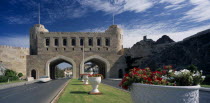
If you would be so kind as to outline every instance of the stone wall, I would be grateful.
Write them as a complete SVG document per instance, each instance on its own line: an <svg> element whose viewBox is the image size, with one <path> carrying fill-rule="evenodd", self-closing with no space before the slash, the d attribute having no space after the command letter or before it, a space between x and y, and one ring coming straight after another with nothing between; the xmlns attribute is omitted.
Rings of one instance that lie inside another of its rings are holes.
<svg viewBox="0 0 210 103"><path fill-rule="evenodd" d="M46 66L50 66L48 64L48 62L51 63L51 62L59 60L58 62L65 62L69 63L73 65L73 69L74 77L79 77L80 72L81 74L81 70L82 64L81 66L82 60L82 52L73 52L69 53L53 54L49 54L31 55L27 56L27 72L29 77L31 76L31 72L32 70L36 70L37 74L37 78L41 77L39 76L47 75L47 74ZM117 78L118 76L118 71L119 69L123 69L123 71L126 67L126 65L124 61L124 57L123 59L121 55L120 55L105 53L100 53L86 52L85 55L85 61L87 58L93 57L92 59L96 60L94 59L101 61L98 63L104 63L103 59L100 58L102 58L106 59L108 61L108 65L105 66L110 66L106 68L106 76L109 78ZM71 61L67 60L69 59L73 60ZM54 60L52 59L57 58ZM90 59L86 60L88 61ZM64 57L66 58L63 58Z"/></svg>
<svg viewBox="0 0 210 103"><path fill-rule="evenodd" d="M0 61L4 66L5 68L13 70L17 72L18 73L23 73L24 76L26 76L26 55L29 55L29 49L27 48L14 47L8 46L0 46Z"/></svg>

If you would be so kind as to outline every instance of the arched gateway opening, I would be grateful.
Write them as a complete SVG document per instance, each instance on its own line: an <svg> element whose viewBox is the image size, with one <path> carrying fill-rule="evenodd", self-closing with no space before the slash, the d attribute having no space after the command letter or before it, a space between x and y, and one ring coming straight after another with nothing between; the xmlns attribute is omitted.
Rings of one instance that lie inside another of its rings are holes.
<svg viewBox="0 0 210 103"><path fill-rule="evenodd" d="M73 69L72 68L72 64L62 59L58 59L50 63L50 78L53 79L61 78L68 77L72 77L73 75L72 76L73 72L72 74ZM66 71L70 71L67 73L72 75L68 75L67 77Z"/></svg>
<svg viewBox="0 0 210 103"><path fill-rule="evenodd" d="M83 66L83 61L80 65L80 72L81 74L90 70L91 69L93 70L94 74L101 74L105 77L103 78L108 78L109 76L109 72L108 74L110 66L109 62L105 59L99 56L91 56L87 58L84 60L84 69Z"/></svg>
<svg viewBox="0 0 210 103"><path fill-rule="evenodd" d="M75 74L76 71L75 70L76 67L74 66L76 66L75 63L72 59L62 56L58 56L58 57L53 58L48 61L46 65L47 66L46 71L46 75L50 77L52 79L60 78L65 77L71 77L75 78L75 75L72 74Z"/></svg>

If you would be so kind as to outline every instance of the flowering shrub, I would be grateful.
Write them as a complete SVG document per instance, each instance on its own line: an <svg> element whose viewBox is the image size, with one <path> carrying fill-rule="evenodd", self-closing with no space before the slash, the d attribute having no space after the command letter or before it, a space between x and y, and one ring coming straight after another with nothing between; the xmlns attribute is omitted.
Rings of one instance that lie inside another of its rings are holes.
<svg viewBox="0 0 210 103"><path fill-rule="evenodd" d="M200 84L203 80L204 80L205 76L202 76L202 71L192 71L192 72L186 69L180 70L181 71L177 71L173 69L172 70L172 66L165 66L164 65L163 70L159 71L152 71L148 68L142 69L137 68L131 69L129 73L124 75L124 77L119 85L120 86L125 89L128 89L132 84L133 83L139 83L155 85L161 85L178 86L191 86Z"/></svg>
<svg viewBox="0 0 210 103"><path fill-rule="evenodd" d="M103 80L103 75L101 74L91 74L93 75L89 75L89 77L101 77Z"/></svg>

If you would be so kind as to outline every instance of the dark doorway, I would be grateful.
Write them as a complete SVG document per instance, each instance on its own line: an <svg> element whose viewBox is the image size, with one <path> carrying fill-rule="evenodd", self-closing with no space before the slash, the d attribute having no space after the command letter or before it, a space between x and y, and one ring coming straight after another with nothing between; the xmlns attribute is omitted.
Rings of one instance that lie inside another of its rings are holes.
<svg viewBox="0 0 210 103"><path fill-rule="evenodd" d="M118 77L121 78L123 78L123 70L121 69L119 69L118 73Z"/></svg>
<svg viewBox="0 0 210 103"><path fill-rule="evenodd" d="M53 79L62 78L69 77L73 77L72 73L73 75L73 65L65 60L61 59L57 59L57 60L51 62L50 65L50 78ZM66 73L68 73L68 77L67 74Z"/></svg>
<svg viewBox="0 0 210 103"><path fill-rule="evenodd" d="M31 78L32 76L35 80L36 78L36 70L32 70L31 73Z"/></svg>

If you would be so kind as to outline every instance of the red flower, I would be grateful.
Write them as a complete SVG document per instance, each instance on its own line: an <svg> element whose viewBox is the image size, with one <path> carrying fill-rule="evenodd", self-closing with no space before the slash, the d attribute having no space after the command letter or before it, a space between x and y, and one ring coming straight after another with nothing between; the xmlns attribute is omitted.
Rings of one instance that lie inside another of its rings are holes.
<svg viewBox="0 0 210 103"><path fill-rule="evenodd" d="M164 70L163 69L162 74L166 74L167 72L168 71Z"/></svg>
<svg viewBox="0 0 210 103"><path fill-rule="evenodd" d="M157 77L157 80L162 81L162 78Z"/></svg>
<svg viewBox="0 0 210 103"><path fill-rule="evenodd" d="M150 83L152 80L151 78L147 78L147 79Z"/></svg>

